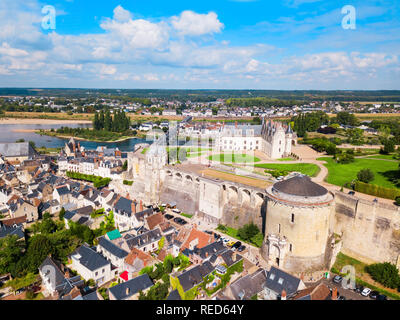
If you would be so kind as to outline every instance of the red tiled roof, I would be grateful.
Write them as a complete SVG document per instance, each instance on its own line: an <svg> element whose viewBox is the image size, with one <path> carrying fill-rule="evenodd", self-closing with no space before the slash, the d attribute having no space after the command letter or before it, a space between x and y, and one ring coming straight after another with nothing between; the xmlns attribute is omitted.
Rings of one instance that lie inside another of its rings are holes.
<svg viewBox="0 0 400 320"><path fill-rule="evenodd" d="M189 248L189 244L194 240L197 238L198 240L197 248L201 248L211 243L212 241L212 236L204 232L200 231L195 228L193 228L190 233L189 236L182 246L181 249L182 250L186 248L190 249Z"/></svg>
<svg viewBox="0 0 400 320"><path fill-rule="evenodd" d="M149 229L152 230L157 226L163 222L164 222L164 220L163 216L161 212L154 214L149 216L145 218L147 222Z"/></svg>

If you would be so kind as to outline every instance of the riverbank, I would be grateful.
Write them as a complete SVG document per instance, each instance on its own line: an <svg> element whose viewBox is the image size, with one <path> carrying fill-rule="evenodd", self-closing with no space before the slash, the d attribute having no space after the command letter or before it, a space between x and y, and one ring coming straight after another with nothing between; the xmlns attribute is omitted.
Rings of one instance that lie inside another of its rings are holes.
<svg viewBox="0 0 400 320"><path fill-rule="evenodd" d="M89 138L85 138L74 135L60 134L58 134L49 130L35 130L36 135L37 134L55 137L63 139L67 139L67 140L73 137L75 140L86 141L96 142L105 143L116 143L121 142L132 139L140 139L140 137L134 136L123 136L117 137L114 139L109 139L105 140L103 139Z"/></svg>
<svg viewBox="0 0 400 320"><path fill-rule="evenodd" d="M0 118L0 124L33 124L50 125L55 124L53 125L60 124L91 124L92 122L93 121L85 120L59 120L53 119L27 118Z"/></svg>

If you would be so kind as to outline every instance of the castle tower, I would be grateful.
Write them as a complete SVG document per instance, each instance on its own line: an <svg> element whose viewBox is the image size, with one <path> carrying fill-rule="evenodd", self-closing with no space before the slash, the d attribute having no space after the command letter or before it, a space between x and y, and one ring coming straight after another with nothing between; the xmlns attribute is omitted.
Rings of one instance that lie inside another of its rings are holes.
<svg viewBox="0 0 400 320"><path fill-rule="evenodd" d="M333 212L333 194L323 187L315 183L307 176L300 175L289 179L278 182L266 190L266 196L267 206L266 210L265 241L261 251L264 258L270 263L278 266L289 271L310 270L322 270L329 262L326 254L330 247L330 242L333 232L331 226L331 212Z"/></svg>

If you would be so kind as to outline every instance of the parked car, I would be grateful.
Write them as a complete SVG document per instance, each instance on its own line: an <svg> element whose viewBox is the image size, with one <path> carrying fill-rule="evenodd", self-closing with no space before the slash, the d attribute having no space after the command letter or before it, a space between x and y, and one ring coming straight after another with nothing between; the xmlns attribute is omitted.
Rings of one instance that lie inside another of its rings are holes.
<svg viewBox="0 0 400 320"><path fill-rule="evenodd" d="M176 208L171 210L175 213L180 213L182 212L178 209Z"/></svg>
<svg viewBox="0 0 400 320"><path fill-rule="evenodd" d="M232 247L235 243L235 241L230 241L226 244L228 247Z"/></svg>
<svg viewBox="0 0 400 320"><path fill-rule="evenodd" d="M355 292L360 293L364 290L364 287L360 285L356 285L356 288L354 290Z"/></svg>
<svg viewBox="0 0 400 320"><path fill-rule="evenodd" d="M237 249L243 244L239 241L238 241L236 242L232 245L233 250L234 249Z"/></svg>
<svg viewBox="0 0 400 320"><path fill-rule="evenodd" d="M243 245L241 246L236 250L239 252L241 252L245 250L247 248L245 247L247 246Z"/></svg>
<svg viewBox="0 0 400 320"><path fill-rule="evenodd" d="M172 219L173 217L174 219L174 216L169 214L165 214L165 216L164 217L168 220Z"/></svg>
<svg viewBox="0 0 400 320"><path fill-rule="evenodd" d="M365 296L365 297L369 296L370 292L371 294L371 289L369 288L364 288L362 292L361 291L361 295Z"/></svg>
<svg viewBox="0 0 400 320"><path fill-rule="evenodd" d="M337 275L334 277L333 277L332 281L335 283L339 284L340 283L341 283L343 278L341 276Z"/></svg>
<svg viewBox="0 0 400 320"><path fill-rule="evenodd" d="M223 243L226 244L230 241L229 239L225 238L223 238Z"/></svg>
<svg viewBox="0 0 400 320"><path fill-rule="evenodd" d="M343 296L339 296L338 300L345 300L347 299Z"/></svg>
<svg viewBox="0 0 400 320"><path fill-rule="evenodd" d="M379 297L379 292L375 291L371 291L369 295L369 297L373 299L377 299L378 295Z"/></svg>
<svg viewBox="0 0 400 320"><path fill-rule="evenodd" d="M207 230L205 231L204 232L210 235L214 234L212 232L212 231Z"/></svg>
<svg viewBox="0 0 400 320"><path fill-rule="evenodd" d="M376 299L377 300L387 300L387 296L382 294L379 294Z"/></svg>
<svg viewBox="0 0 400 320"><path fill-rule="evenodd" d="M214 239L221 239L221 236L219 234L215 233L214 234Z"/></svg>
<svg viewBox="0 0 400 320"><path fill-rule="evenodd" d="M355 192L353 191L349 191L348 194L354 196L355 194Z"/></svg>
<svg viewBox="0 0 400 320"><path fill-rule="evenodd" d="M15 295L18 295L27 290L24 288L19 288L21 289L16 290Z"/></svg>

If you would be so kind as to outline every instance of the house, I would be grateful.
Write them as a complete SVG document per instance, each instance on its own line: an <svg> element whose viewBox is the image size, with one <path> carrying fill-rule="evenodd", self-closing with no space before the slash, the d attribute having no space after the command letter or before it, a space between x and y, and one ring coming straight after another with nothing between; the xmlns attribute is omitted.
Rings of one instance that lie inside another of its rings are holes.
<svg viewBox="0 0 400 320"><path fill-rule="evenodd" d="M219 241L211 243L201 248L198 248L194 239L194 243L189 248L185 248L182 252L184 255L188 256L191 261L196 264L201 263L206 260L211 259L213 255L214 256L212 260L212 262L214 262L216 258L224 252L228 250L223 244L223 243Z"/></svg>
<svg viewBox="0 0 400 320"><path fill-rule="evenodd" d="M227 287L224 293L227 296L235 300L250 300L253 296L258 294L263 290L263 286L265 283L267 275L266 271L262 269L258 269L257 271L251 274L248 274L240 278Z"/></svg>
<svg viewBox="0 0 400 320"><path fill-rule="evenodd" d="M261 295L264 300L276 300L280 299L283 293L289 299L297 293L297 292L306 288L302 280L284 271L273 266L269 271L266 278L265 287Z"/></svg>
<svg viewBox="0 0 400 320"><path fill-rule="evenodd" d="M158 243L162 237L161 231L158 227L156 229L145 232L137 236L136 237L129 234L125 235L124 239L130 251L132 248L136 248L144 252L153 252L157 250L158 250Z"/></svg>
<svg viewBox="0 0 400 320"><path fill-rule="evenodd" d="M144 226L149 230L151 230L155 228L165 221L163 214L160 211L159 213L153 214L149 216L145 217L145 222Z"/></svg>
<svg viewBox="0 0 400 320"><path fill-rule="evenodd" d="M126 257L124 261L125 263L125 269L128 273L128 279L137 274L145 267L153 265L157 262L152 256L136 248L132 248L130 252Z"/></svg>
<svg viewBox="0 0 400 320"><path fill-rule="evenodd" d="M201 231L197 229L195 224L195 226L194 227L190 229L182 228L180 232L177 236L176 239L181 242L182 242L181 251L183 251L187 249L191 251L196 247L200 249L214 242L214 238L213 236Z"/></svg>
<svg viewBox="0 0 400 320"><path fill-rule="evenodd" d="M61 298L65 295L67 295L75 288L84 286L84 282L78 274L78 276L70 277L68 269L64 274L64 268L61 264L50 257L46 257L46 258L43 262L39 267L39 274L42 280L42 284L44 287L46 292L52 295L57 295Z"/></svg>
<svg viewBox="0 0 400 320"><path fill-rule="evenodd" d="M202 264L197 265L190 269L185 271L181 274L176 276L177 275L170 275L171 279L172 288L177 289L179 283L182 288L183 294L187 292L199 284L203 283L203 279L213 272L215 269L209 261ZM179 293L184 300L184 298L179 291Z"/></svg>
<svg viewBox="0 0 400 320"><path fill-rule="evenodd" d="M142 201L139 203L134 200L131 200L124 197L118 197L113 206L114 217L115 225L121 232L136 228L144 225L144 219L145 217L153 214L153 208L144 209Z"/></svg>
<svg viewBox="0 0 400 320"><path fill-rule="evenodd" d="M101 254L96 251L96 249L89 247L86 243L80 247L70 256L71 260L71 268L75 270L86 280L93 279L97 285L101 285L109 281L115 277L117 270L111 268L111 263L104 258Z"/></svg>
<svg viewBox="0 0 400 320"><path fill-rule="evenodd" d="M0 222L0 239L2 239L8 236L14 236L14 235L18 237L18 240L25 240L25 236L24 229L22 224L14 224L11 226L9 226Z"/></svg>
<svg viewBox="0 0 400 320"><path fill-rule="evenodd" d="M135 278L114 286L108 289L109 293L110 300L137 300L140 291L146 293L153 285L153 283L147 274L142 275Z"/></svg>
<svg viewBox="0 0 400 320"><path fill-rule="evenodd" d="M21 198L20 198L14 203L10 204L10 209L11 217L14 218L25 216L26 216L26 220L28 223L31 222L38 220L39 216L39 212L38 207L27 201Z"/></svg>
<svg viewBox="0 0 400 320"><path fill-rule="evenodd" d="M25 160L32 159L37 153L34 149L30 144L29 142L23 142L21 143L0 143L0 155L2 155L6 160L14 162L21 162Z"/></svg>
<svg viewBox="0 0 400 320"><path fill-rule="evenodd" d="M54 189L53 194L53 199L57 200L61 205L67 204L70 200L70 191L68 186L66 185L62 185L64 186L60 186Z"/></svg>
<svg viewBox="0 0 400 320"><path fill-rule="evenodd" d="M332 300L332 295L330 290L328 286L327 287L324 283L320 283L318 284L300 291L296 294L294 295L292 299L295 300Z"/></svg>
<svg viewBox="0 0 400 320"><path fill-rule="evenodd" d="M125 259L128 255L128 252L125 251L103 236L104 237L100 237L98 243L97 248L97 252L101 253L107 260L111 262L111 264L117 268L118 269L118 273L122 273L124 271L125 263Z"/></svg>

